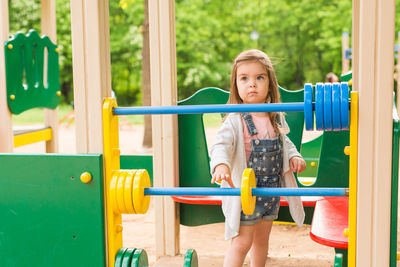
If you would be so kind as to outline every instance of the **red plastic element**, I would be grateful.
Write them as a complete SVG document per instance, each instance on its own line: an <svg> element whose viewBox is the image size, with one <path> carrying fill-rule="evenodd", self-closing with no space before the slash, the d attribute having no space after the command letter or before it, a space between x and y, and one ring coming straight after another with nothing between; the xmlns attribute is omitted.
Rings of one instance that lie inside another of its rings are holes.
<svg viewBox="0 0 400 267"><path fill-rule="evenodd" d="M310 234L311 239L320 244L332 247L339 248L348 249L348 237L343 236L344 230L348 228L348 197L326 197L318 201L317 202L315 208Z"/></svg>
<svg viewBox="0 0 400 267"><path fill-rule="evenodd" d="M301 199L304 207L315 207L317 201L323 199L323 197L319 196L301 196ZM283 206L288 206L288 202L283 198L285 197L281 197L280 201L280 205Z"/></svg>
<svg viewBox="0 0 400 267"><path fill-rule="evenodd" d="M221 196L171 196L173 200L180 203L195 204L216 205L221 205ZM308 196L303 196L301 197L303 204L303 206L308 207L313 207L315 206L317 201L321 199L323 199L323 197ZM288 204L286 200L282 197L281 197L280 201L280 205L283 206L288 206Z"/></svg>
<svg viewBox="0 0 400 267"><path fill-rule="evenodd" d="M196 204L215 205L222 205L221 196L171 196L172 198L175 202L191 204Z"/></svg>

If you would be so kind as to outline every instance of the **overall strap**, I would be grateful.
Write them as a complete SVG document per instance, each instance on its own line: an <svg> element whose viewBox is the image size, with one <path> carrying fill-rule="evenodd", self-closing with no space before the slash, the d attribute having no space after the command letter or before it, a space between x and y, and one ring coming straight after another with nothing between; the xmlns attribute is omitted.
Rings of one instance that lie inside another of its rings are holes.
<svg viewBox="0 0 400 267"><path fill-rule="evenodd" d="M258 133L256 128L252 119L252 117L249 113L245 112L246 113L241 113L241 115L246 124L248 132L250 136L256 135Z"/></svg>

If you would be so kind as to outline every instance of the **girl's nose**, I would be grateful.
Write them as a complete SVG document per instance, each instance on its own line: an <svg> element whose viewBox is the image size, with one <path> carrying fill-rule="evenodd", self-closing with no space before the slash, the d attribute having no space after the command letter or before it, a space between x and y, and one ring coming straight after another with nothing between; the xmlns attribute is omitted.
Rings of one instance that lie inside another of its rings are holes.
<svg viewBox="0 0 400 267"><path fill-rule="evenodd" d="M256 83L254 79L250 79L250 87L255 87Z"/></svg>

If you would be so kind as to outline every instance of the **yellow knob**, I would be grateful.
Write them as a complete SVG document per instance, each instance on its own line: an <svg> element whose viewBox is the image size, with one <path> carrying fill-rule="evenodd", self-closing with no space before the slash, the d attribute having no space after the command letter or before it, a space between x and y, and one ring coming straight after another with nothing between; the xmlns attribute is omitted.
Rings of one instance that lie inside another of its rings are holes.
<svg viewBox="0 0 400 267"><path fill-rule="evenodd" d="M55 51L57 53L59 53L60 50L58 49L60 48L56 48Z"/></svg>
<svg viewBox="0 0 400 267"><path fill-rule="evenodd" d="M81 174L80 178L81 182L85 183L89 183L92 179L92 177L90 173L89 172L85 172Z"/></svg>
<svg viewBox="0 0 400 267"><path fill-rule="evenodd" d="M13 100L15 99L15 95L11 94L13 95L10 95L10 99Z"/></svg>
<svg viewBox="0 0 400 267"><path fill-rule="evenodd" d="M347 228L345 228L343 232L343 235L346 237L350 236L349 235L349 229Z"/></svg>
<svg viewBox="0 0 400 267"><path fill-rule="evenodd" d="M351 147L350 146L346 146L344 149L344 154L346 155L350 155L351 149Z"/></svg>
<svg viewBox="0 0 400 267"><path fill-rule="evenodd" d="M316 165L316 163L314 161L309 164L313 167L317 166Z"/></svg>
<svg viewBox="0 0 400 267"><path fill-rule="evenodd" d="M56 92L57 96L61 96L61 91L58 91Z"/></svg>
<svg viewBox="0 0 400 267"><path fill-rule="evenodd" d="M121 224L117 224L115 227L116 232L122 232L123 230L123 226Z"/></svg>
<svg viewBox="0 0 400 267"><path fill-rule="evenodd" d="M10 50L13 49L13 45L12 44L8 44L7 48Z"/></svg>
<svg viewBox="0 0 400 267"><path fill-rule="evenodd" d="M348 85L351 86L352 86L352 80L351 78L348 82Z"/></svg>

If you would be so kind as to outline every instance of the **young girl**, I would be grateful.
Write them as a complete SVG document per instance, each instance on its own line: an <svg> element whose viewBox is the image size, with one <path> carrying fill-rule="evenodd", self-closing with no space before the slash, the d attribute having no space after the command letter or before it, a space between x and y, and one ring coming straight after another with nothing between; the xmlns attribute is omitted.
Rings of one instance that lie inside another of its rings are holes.
<svg viewBox="0 0 400 267"><path fill-rule="evenodd" d="M270 112L259 112L255 113L230 113L217 133L216 142L211 149L211 162L212 178L211 183L221 182L221 187L241 187L241 175L246 167L253 168L256 176L257 187L287 187L297 187L293 172L302 172L306 167L305 162L297 151L294 145L286 135L289 130L282 113ZM273 220L277 219L280 203L280 197L260 196L256 198L256 207L253 215L245 215L241 209L241 202L240 197L228 196L222 198L222 207L225 218L225 239L233 239L224 261L224 267L242 266L247 253L251 247L251 266L265 266L268 253L269 237ZM248 50L239 54L234 62L231 77L231 91L228 104L239 104L276 103L280 102L280 96L276 76L269 58L266 54L258 50ZM290 208L290 212L296 223L301 226L304 220L304 212L300 197L287 197Z"/></svg>

